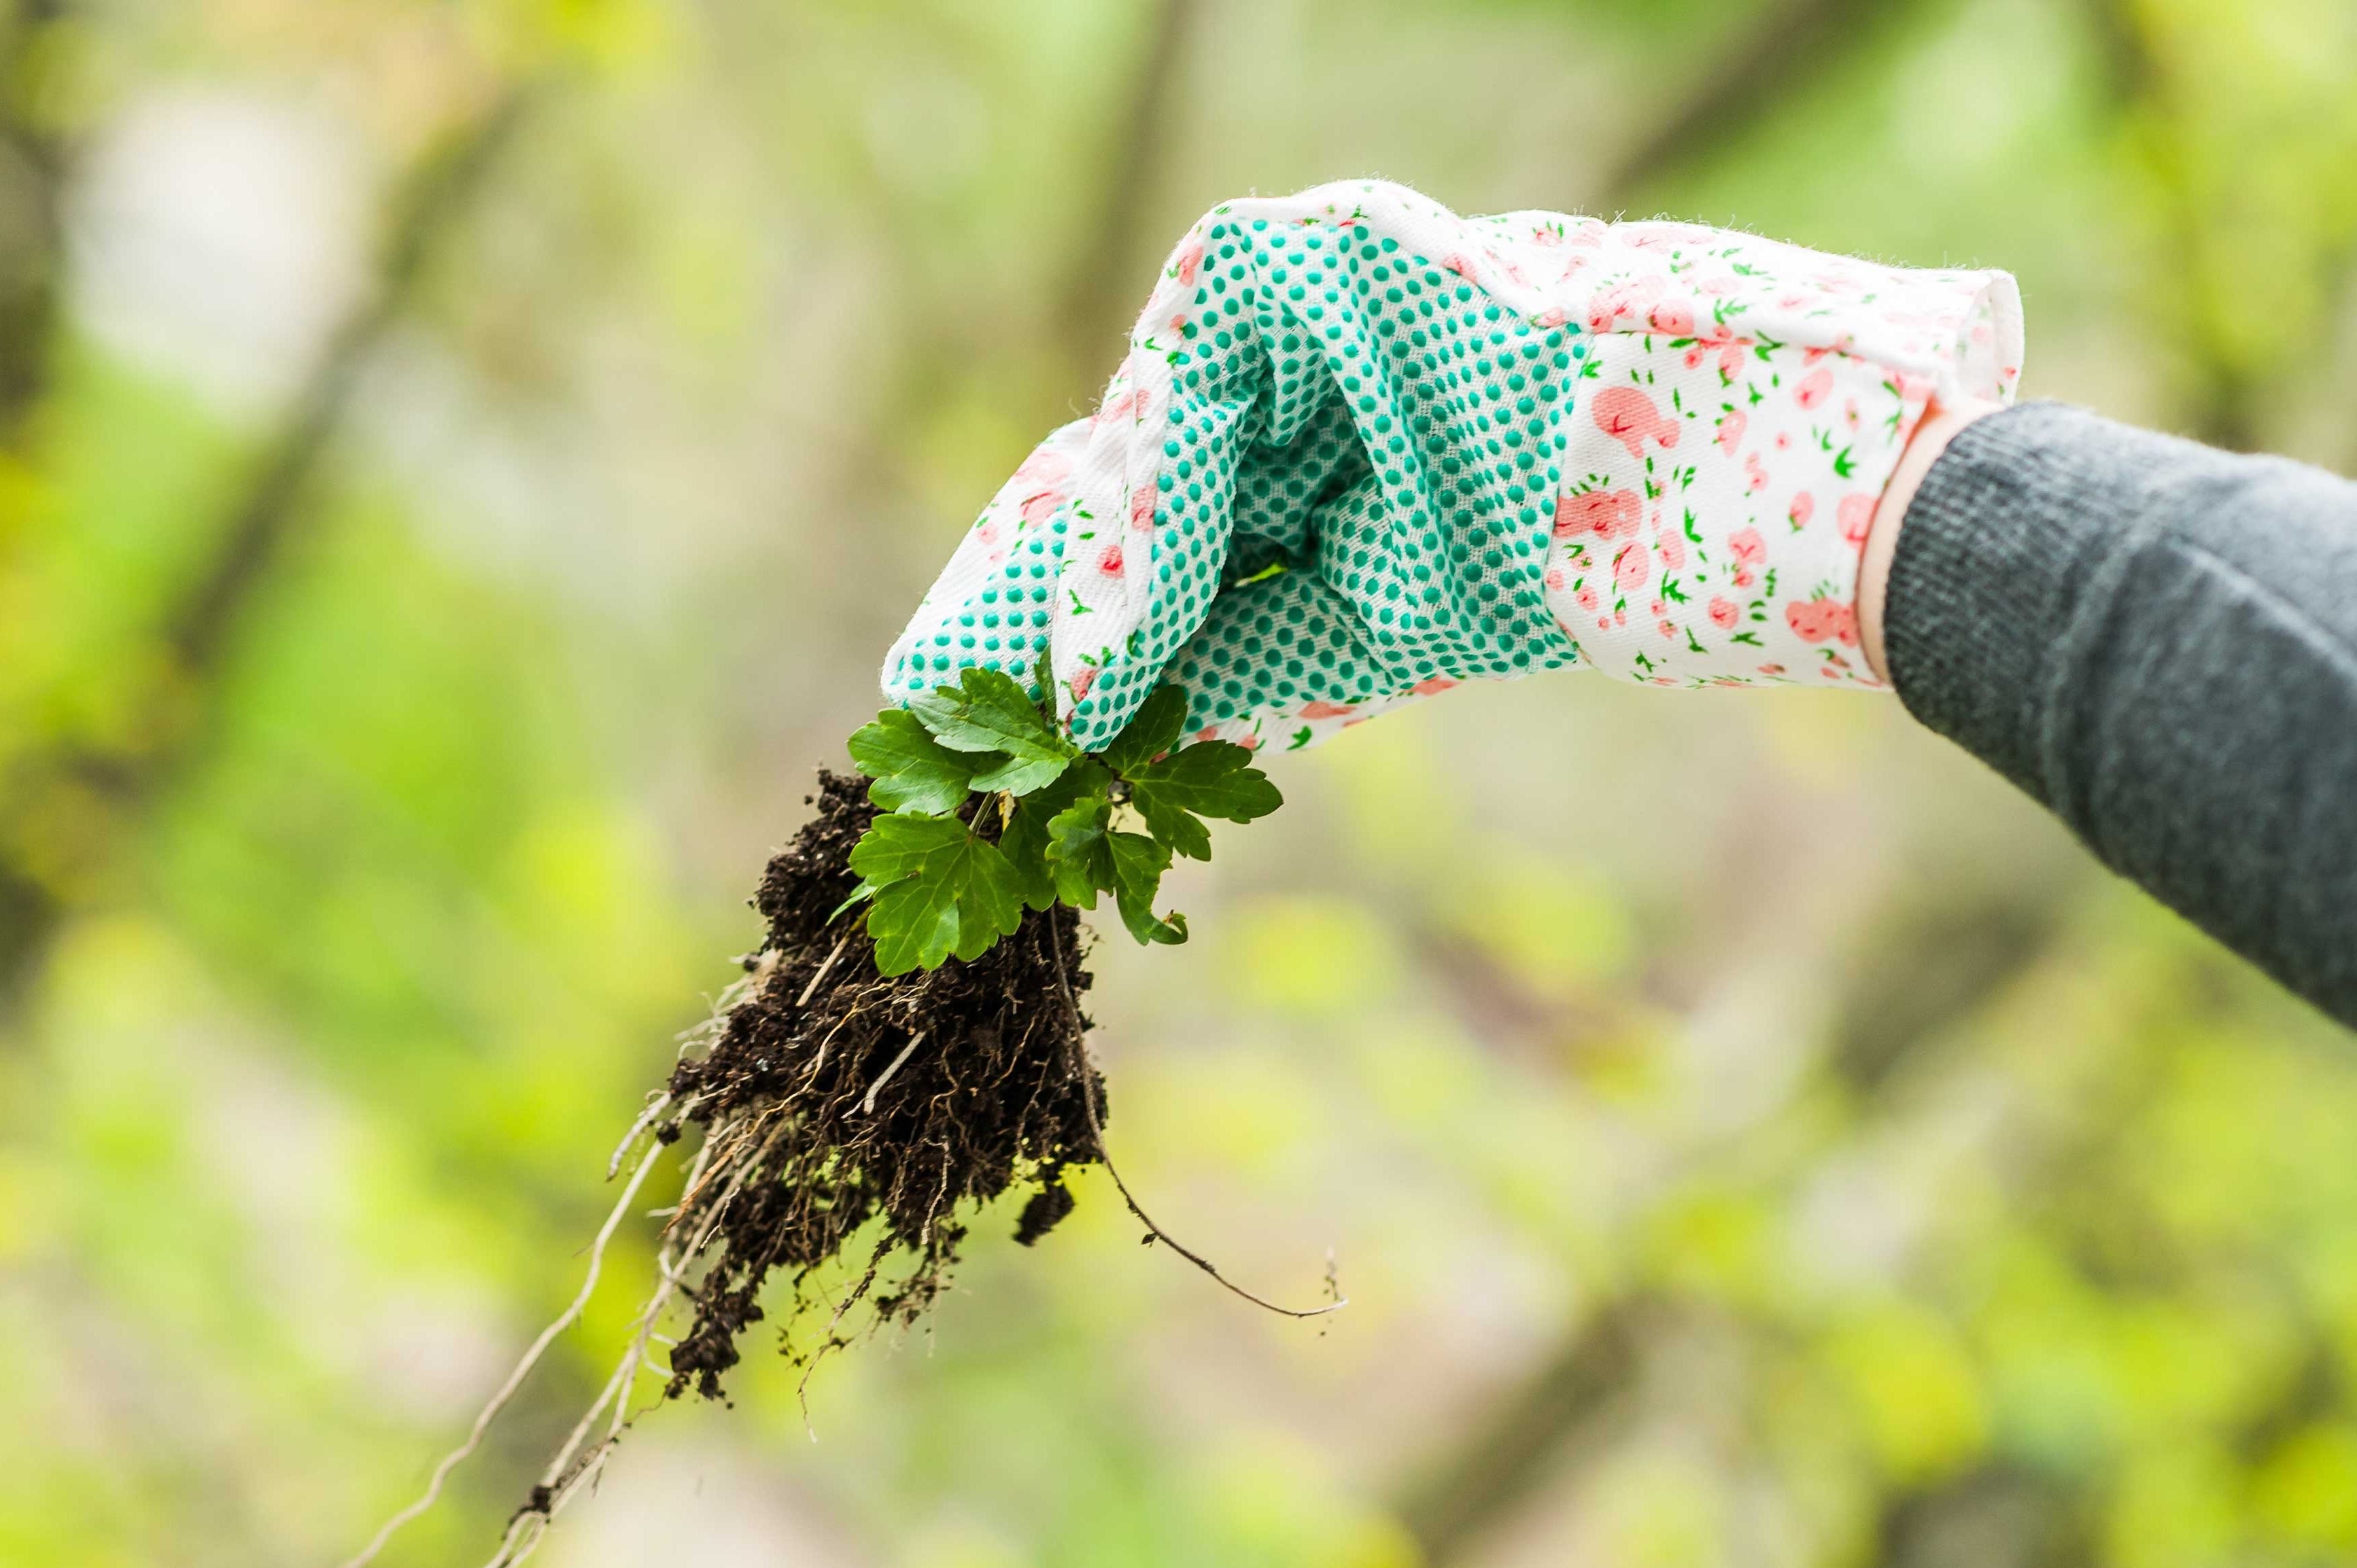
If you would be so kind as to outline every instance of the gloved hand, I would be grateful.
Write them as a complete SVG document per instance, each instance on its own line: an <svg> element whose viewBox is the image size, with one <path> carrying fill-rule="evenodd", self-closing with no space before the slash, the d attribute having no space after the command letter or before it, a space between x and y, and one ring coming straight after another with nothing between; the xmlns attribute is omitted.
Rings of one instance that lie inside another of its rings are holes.
<svg viewBox="0 0 2357 1568"><path fill-rule="evenodd" d="M1930 399L2012 398L2021 357L2018 293L2005 273L1899 270L1706 227L1524 213L1467 220L1396 185L1355 182L1220 206L1196 224L1172 255L1097 413L1051 434L985 508L886 660L884 693L902 703L975 662L1053 686L1058 714L1083 746L1103 747L1163 679L1187 688L1196 737L1305 746L1378 711L1464 681L1581 666L1653 684L1878 684L1857 652L1853 607L1861 547L1877 500Z"/></svg>

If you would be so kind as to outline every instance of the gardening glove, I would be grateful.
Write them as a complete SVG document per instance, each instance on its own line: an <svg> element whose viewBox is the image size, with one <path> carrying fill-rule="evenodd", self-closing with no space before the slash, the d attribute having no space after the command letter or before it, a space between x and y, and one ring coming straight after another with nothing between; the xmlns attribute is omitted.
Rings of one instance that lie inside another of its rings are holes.
<svg viewBox="0 0 2357 1568"><path fill-rule="evenodd" d="M2003 272L1900 270L1683 222L1620 223L1539 212L1463 220L1401 186L1358 181L1214 208L1173 252L1098 411L1051 434L986 507L891 650L881 676L888 698L906 703L972 663L1006 671L1045 696L1080 745L1103 748L1158 682L1185 687L1192 737L1302 746L1393 705L1468 681L1584 666L1649 684L1878 685L1858 652L1853 607L1862 545L1878 499L1931 399L2012 399L2022 355L2018 293Z"/></svg>

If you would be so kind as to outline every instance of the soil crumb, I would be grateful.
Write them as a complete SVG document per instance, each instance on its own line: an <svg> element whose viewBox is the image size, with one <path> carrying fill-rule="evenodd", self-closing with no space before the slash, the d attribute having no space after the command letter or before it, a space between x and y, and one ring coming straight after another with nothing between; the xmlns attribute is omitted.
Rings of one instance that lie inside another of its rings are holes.
<svg viewBox="0 0 2357 1568"><path fill-rule="evenodd" d="M1099 1159L1089 1096L1104 1115L1104 1087L1086 1060L1059 973L1078 992L1087 988L1078 916L1067 907L1027 914L1018 931L977 960L889 978L878 975L858 912L841 909L858 883L847 857L875 815L865 776L821 770L814 816L769 865L754 904L770 924L763 948L745 960L749 983L713 1032L709 1047L681 1061L668 1084L673 1114L655 1133L668 1142L692 1123L705 1142L670 1230L697 1264L692 1326L673 1350L668 1394L724 1398L723 1377L739 1361L738 1337L764 1317L759 1300L766 1281L782 1273L802 1308L815 1276L874 1222L876 1235L849 1287L823 1306L834 1315L823 1340L799 1354L812 1359L850 1342L853 1308L866 1302L866 1328L915 1321L942 1291L967 1231L958 1217L1020 1185L1038 1187L1017 1221L1017 1240L1033 1245L1073 1208L1064 1173Z"/></svg>

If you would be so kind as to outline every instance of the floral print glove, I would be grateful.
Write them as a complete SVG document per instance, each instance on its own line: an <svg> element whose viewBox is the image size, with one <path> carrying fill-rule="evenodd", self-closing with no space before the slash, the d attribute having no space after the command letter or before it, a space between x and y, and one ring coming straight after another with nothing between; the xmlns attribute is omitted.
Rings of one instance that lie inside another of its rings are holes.
<svg viewBox="0 0 2357 1568"><path fill-rule="evenodd" d="M974 663L1006 670L1044 694L1082 745L1101 748L1163 680L1187 688L1197 737L1299 747L1397 703L1471 680L1583 666L1649 684L1878 684L1858 652L1853 605L1862 546L1877 500L1932 398L2012 398L2022 354L2018 293L2005 273L1894 269L1706 227L1525 213L1465 220L1394 184L1355 182L1221 205L1194 225L1169 260L1097 413L1051 434L984 510L887 659L885 694L904 702Z"/></svg>

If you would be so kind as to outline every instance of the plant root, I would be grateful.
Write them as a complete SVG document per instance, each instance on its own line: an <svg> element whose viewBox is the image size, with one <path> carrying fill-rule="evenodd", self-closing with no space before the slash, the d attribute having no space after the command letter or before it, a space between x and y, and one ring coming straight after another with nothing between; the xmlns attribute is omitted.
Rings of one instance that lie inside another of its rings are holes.
<svg viewBox="0 0 2357 1568"><path fill-rule="evenodd" d="M691 1326L672 1352L668 1393L722 1398L741 1333L764 1318L758 1298L772 1274L791 1281L798 1308L824 1307L828 1326L813 1345L789 1353L813 1362L846 1344L851 1311L865 1303L876 1325L913 1323L939 1296L966 1233L957 1212L1093 1160L1090 1096L1102 1086L1074 1079L1058 1029L1039 1027L1080 958L1078 918L1068 908L1028 913L1017 933L974 961L888 978L877 973L872 945L856 917L834 918L857 884L848 854L875 815L862 778L822 772L817 815L770 865L755 904L770 923L756 983L730 1008L706 1048L682 1058L668 1090L683 1110L672 1124L697 1130L714 1158L671 1220L700 1267ZM858 1276L823 1303L810 1300L823 1271L874 1228Z"/></svg>
<svg viewBox="0 0 2357 1568"><path fill-rule="evenodd" d="M1160 1242L1234 1295L1274 1314L1297 1319L1318 1318L1348 1305L1348 1298L1340 1294L1339 1278L1329 1250L1326 1274L1328 1303L1315 1308L1289 1308L1269 1301L1232 1283L1209 1260L1180 1243L1145 1211L1125 1182L1105 1146L1096 1092L1098 1076L1087 1060L1085 1046L1087 1021L1082 1016L1060 953L1056 956L1060 995L1068 1022L1068 1038L1074 1078L1081 1082L1097 1162L1103 1165L1129 1212L1146 1229L1148 1240ZM1060 1187L1043 1190L1032 1202L1063 1192ZM1068 1193L1062 1195L1063 1212L1068 1212L1071 1202ZM1017 1240L1024 1240L1023 1229L1018 1229ZM1030 1210L1027 1208L1025 1224L1028 1229Z"/></svg>
<svg viewBox="0 0 2357 1568"><path fill-rule="evenodd" d="M436 1464L423 1495L387 1520L360 1553L347 1562L342 1568L368 1568L400 1528L434 1507L450 1473L478 1448L492 1420L509 1402L557 1336L577 1320L595 1291L607 1247L661 1152L661 1144L650 1148L634 1170L621 1195L594 1239L584 1284L564 1311L541 1332L476 1419L465 1441Z"/></svg>
<svg viewBox="0 0 2357 1568"><path fill-rule="evenodd" d="M582 1290L536 1339L477 1419L465 1442L436 1466L423 1496L393 1516L344 1568L368 1568L397 1530L429 1508L560 1333L578 1320L597 1282L605 1251L663 1150L692 1132L696 1143L675 1205L662 1210L656 1282L609 1376L507 1524L489 1568L512 1568L533 1554L559 1512L595 1487L615 1445L645 1410L688 1392L723 1401L741 1335L765 1319L759 1297L781 1274L792 1294L787 1326L824 1316L823 1328L780 1340L806 1390L820 1360L877 1327L914 1324L943 1292L968 1230L958 1216L1022 1185L1035 1188L1017 1224L1016 1240L1033 1245L1073 1208L1067 1172L1103 1163L1129 1210L1157 1240L1244 1301L1292 1318L1318 1317L1345 1305L1328 1269L1328 1305L1286 1308L1243 1289L1147 1217L1104 1152L1104 1084L1087 1057L1080 919L1068 907L1026 913L1017 931L976 960L888 978L878 972L862 921L840 915L856 885L849 854L876 814L863 777L820 772L815 817L770 861L754 904L769 922L766 940L704 1023L683 1036L676 1067L613 1152L609 1178L646 1144L595 1241ZM684 1301L690 1323L675 1341L657 1332L665 1314ZM652 1375L660 1392L634 1410L640 1378ZM864 1252L846 1284L841 1260ZM657 1342L670 1348L667 1368L650 1353Z"/></svg>

